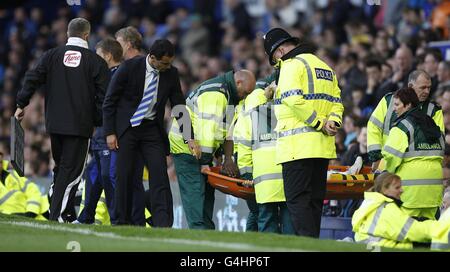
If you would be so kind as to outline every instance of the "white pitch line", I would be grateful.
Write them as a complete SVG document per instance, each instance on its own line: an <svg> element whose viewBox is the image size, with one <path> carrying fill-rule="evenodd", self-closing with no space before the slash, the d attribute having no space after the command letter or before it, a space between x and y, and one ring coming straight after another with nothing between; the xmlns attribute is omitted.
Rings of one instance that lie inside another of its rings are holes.
<svg viewBox="0 0 450 272"><path fill-rule="evenodd" d="M217 248L222 248L239 251L261 251L274 252L278 251L285 252L306 252L306 250L302 250L289 248L271 247L263 247L242 243L233 243L204 240L176 239L178 238L151 238L135 236L123 236L110 232L98 232L88 228L79 229L66 227L34 223L35 222L6 221L8 222L0 222L2 224L6 224L38 229L50 230L75 233L83 235L91 235L103 238L126 240L131 240L143 242L157 242L175 244L179 244L210 247Z"/></svg>

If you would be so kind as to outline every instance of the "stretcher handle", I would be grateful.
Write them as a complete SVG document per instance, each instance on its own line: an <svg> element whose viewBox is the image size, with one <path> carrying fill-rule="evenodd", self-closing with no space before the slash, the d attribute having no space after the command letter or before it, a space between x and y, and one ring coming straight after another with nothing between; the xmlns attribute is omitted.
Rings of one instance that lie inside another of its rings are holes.
<svg viewBox="0 0 450 272"><path fill-rule="evenodd" d="M244 180L235 178L229 177L228 176L216 173L215 172L204 169L201 170L202 174L213 176L218 178L225 179L225 180L240 184L241 186L244 182Z"/></svg>
<svg viewBox="0 0 450 272"><path fill-rule="evenodd" d="M369 184L374 182L370 180L327 180L327 184L333 184L350 183L365 184Z"/></svg>

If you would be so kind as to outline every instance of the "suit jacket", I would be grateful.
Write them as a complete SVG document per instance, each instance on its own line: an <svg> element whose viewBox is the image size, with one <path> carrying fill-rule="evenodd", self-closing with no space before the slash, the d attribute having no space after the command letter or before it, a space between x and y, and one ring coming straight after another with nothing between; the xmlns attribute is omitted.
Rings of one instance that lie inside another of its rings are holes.
<svg viewBox="0 0 450 272"><path fill-rule="evenodd" d="M122 63L111 79L103 105L104 131L105 136L115 134L119 139L130 126L130 119L135 112L143 97L146 68L146 56L138 56ZM169 154L169 142L166 130L164 128L165 105L169 99L172 107L182 104L185 105L185 98L181 90L180 82L178 72L173 66L167 70L159 73L159 80L157 98L157 102L154 109L156 110L156 119L161 136L164 141L167 155ZM190 118L187 110L183 107L185 111L182 115L186 118ZM190 136L184 139L193 139L192 132Z"/></svg>

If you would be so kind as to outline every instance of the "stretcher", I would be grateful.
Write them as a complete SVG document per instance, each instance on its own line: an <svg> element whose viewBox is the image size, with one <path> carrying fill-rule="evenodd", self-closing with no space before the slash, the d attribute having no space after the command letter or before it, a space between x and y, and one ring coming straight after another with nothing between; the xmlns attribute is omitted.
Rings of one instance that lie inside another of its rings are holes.
<svg viewBox="0 0 450 272"><path fill-rule="evenodd" d="M359 174L354 175L344 174L342 173L348 170L349 166L329 166L328 169L327 190L325 199L362 199L365 191L373 186L374 174L371 173L371 167L363 167ZM250 199L255 197L254 187L247 181L240 179L230 177L220 174L221 167L210 167L211 171L205 170L203 172L207 177L208 183L213 187L226 194L229 194L242 199Z"/></svg>

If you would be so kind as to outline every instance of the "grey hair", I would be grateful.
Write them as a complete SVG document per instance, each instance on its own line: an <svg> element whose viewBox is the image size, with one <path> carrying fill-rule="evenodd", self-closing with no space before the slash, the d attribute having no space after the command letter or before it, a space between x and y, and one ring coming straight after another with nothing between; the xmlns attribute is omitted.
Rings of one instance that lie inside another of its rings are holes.
<svg viewBox="0 0 450 272"><path fill-rule="evenodd" d="M82 38L85 35L90 33L91 27L89 21L83 18L74 18L69 22L68 27L68 32L67 32L69 37L78 37Z"/></svg>
<svg viewBox="0 0 450 272"><path fill-rule="evenodd" d="M408 78L408 84L414 84L418 78L422 75L423 75L426 79L431 80L431 78L429 74L425 71L423 70L416 70L412 72L411 72Z"/></svg>

